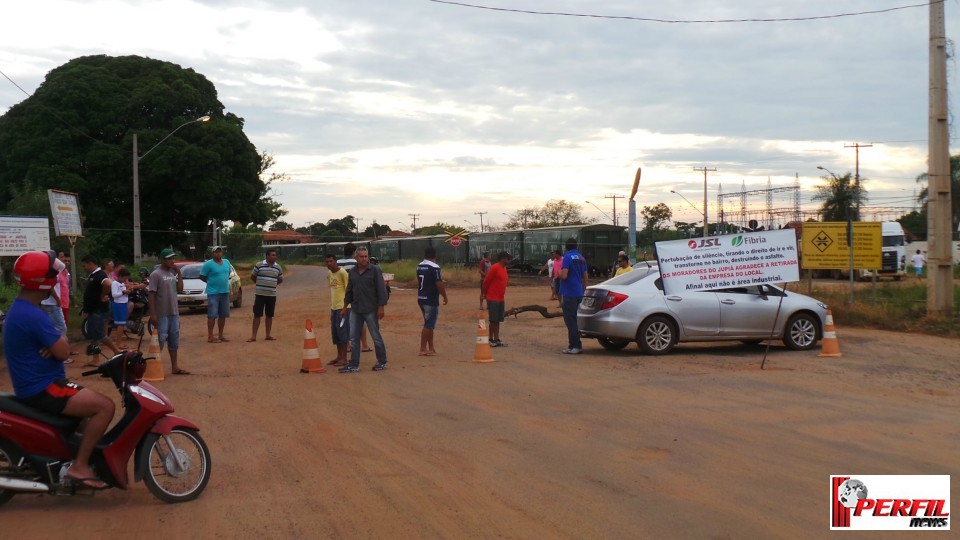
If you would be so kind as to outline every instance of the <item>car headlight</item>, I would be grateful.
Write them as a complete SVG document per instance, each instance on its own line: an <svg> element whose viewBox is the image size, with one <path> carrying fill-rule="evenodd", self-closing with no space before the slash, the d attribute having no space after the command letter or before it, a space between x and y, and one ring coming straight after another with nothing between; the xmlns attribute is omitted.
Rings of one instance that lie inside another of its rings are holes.
<svg viewBox="0 0 960 540"><path fill-rule="evenodd" d="M829 309L827 305L821 302L817 302L817 305L821 308L825 310L827 310Z"/></svg>

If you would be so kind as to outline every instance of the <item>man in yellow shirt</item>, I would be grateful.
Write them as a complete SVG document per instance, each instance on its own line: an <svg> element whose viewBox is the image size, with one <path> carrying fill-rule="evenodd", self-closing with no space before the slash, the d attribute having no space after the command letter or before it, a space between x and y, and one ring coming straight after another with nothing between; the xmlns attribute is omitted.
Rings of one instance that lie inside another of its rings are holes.
<svg viewBox="0 0 960 540"><path fill-rule="evenodd" d="M633 270L632 266L630 265L628 257L625 255L619 255L617 260L618 266L614 276L618 276L624 274Z"/></svg>
<svg viewBox="0 0 960 540"><path fill-rule="evenodd" d="M336 256L328 254L326 258L326 265L329 271L327 279L330 290L331 306L330 323L332 340L337 349L337 357L329 362L328 365L339 366L346 366L348 362L347 355L348 346L350 339L349 316L349 310L343 311L345 295L349 278L346 269L339 267Z"/></svg>

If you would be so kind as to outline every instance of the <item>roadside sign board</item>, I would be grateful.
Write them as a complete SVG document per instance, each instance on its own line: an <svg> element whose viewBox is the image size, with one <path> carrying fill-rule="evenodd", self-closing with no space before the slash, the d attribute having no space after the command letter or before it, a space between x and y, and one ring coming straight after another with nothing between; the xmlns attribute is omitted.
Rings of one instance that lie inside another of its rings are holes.
<svg viewBox="0 0 960 540"><path fill-rule="evenodd" d="M49 219L45 217L0 216L0 256L7 256L18 257L24 253L29 251L50 249L49 229Z"/></svg>
<svg viewBox="0 0 960 540"><path fill-rule="evenodd" d="M799 267L795 232L791 229L776 230L656 243L659 266L665 294L676 294L691 290L708 290L772 283L799 282Z"/></svg>
<svg viewBox="0 0 960 540"><path fill-rule="evenodd" d="M48 189L48 194L52 215L54 220L55 232L56 236L83 236L82 226L79 203L77 194L52 189Z"/></svg>
<svg viewBox="0 0 960 540"><path fill-rule="evenodd" d="M801 266L805 269L850 269L850 256L847 239L847 222L803 222L801 248L802 257ZM853 269L877 269L882 267L882 224L878 222L853 222Z"/></svg>

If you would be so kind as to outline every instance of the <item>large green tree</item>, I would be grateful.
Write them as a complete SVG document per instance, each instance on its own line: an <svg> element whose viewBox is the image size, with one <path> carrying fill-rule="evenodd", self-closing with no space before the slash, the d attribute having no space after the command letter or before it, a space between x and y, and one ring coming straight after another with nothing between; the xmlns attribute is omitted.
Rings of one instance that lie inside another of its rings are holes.
<svg viewBox="0 0 960 540"><path fill-rule="evenodd" d="M542 206L537 208L523 208L507 216L508 220L504 225L504 229L536 228L569 225L592 224L597 220L585 216L580 205L564 200L551 199Z"/></svg>
<svg viewBox="0 0 960 540"><path fill-rule="evenodd" d="M111 57L100 55L77 58L51 71L34 94L0 117L0 210L15 214L20 210L12 207L16 195L22 201L24 185L39 192L52 188L78 193L86 232L93 248L104 254L132 254L133 206L132 197L133 135L138 136L141 222L144 252L155 252L167 244L181 244L189 231L206 230L213 219L260 225L284 215L280 205L269 196L269 183L283 176L264 177L273 160L259 153L243 132L243 119L225 111L213 84L202 75L172 63L135 56ZM211 122L182 125L205 115L211 116Z"/></svg>
<svg viewBox="0 0 960 540"><path fill-rule="evenodd" d="M850 219L857 220L856 210L858 205L862 206L867 200L866 191L862 186L865 179L861 178L859 190L850 172L838 177L832 173L828 176L820 177L825 181L825 185L817 186L817 193L811 198L815 201L821 201L820 213L823 221L830 222L846 221Z"/></svg>

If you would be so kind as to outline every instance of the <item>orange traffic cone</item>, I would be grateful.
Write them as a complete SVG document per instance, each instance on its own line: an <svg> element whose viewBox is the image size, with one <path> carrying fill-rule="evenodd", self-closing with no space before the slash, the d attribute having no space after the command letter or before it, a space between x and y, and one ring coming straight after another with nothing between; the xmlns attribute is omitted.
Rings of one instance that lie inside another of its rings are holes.
<svg viewBox="0 0 960 540"><path fill-rule="evenodd" d="M487 363L495 361L492 355L489 343L489 334L483 312L481 310L479 321L476 340L475 354L474 361L480 363Z"/></svg>
<svg viewBox="0 0 960 540"><path fill-rule="evenodd" d="M317 341L313 331L312 320L306 320L304 341L302 366L300 370L301 373L325 373L320 357Z"/></svg>
<svg viewBox="0 0 960 540"><path fill-rule="evenodd" d="M841 354L831 311L828 310L826 317L825 327L823 332L822 349L818 357L842 357L842 352Z"/></svg>
<svg viewBox="0 0 960 540"><path fill-rule="evenodd" d="M143 380L151 382L162 381L165 379L162 362L160 346L157 333L152 333L151 340L146 357L151 358L146 361L146 367Z"/></svg>

